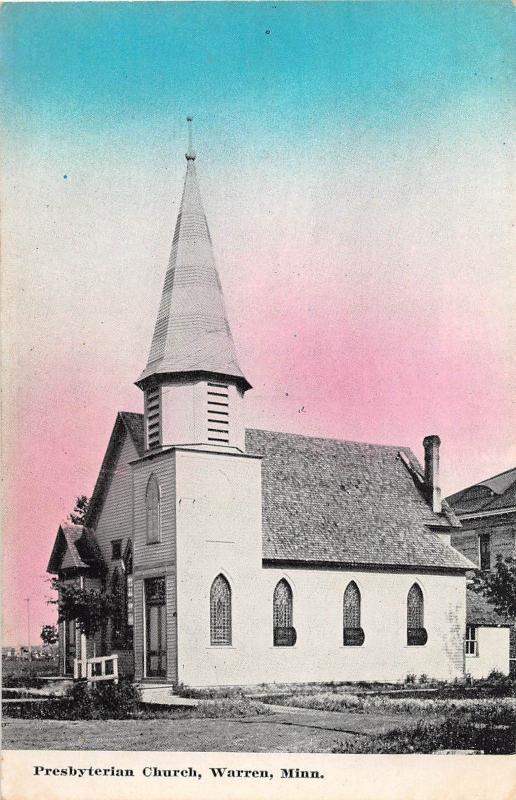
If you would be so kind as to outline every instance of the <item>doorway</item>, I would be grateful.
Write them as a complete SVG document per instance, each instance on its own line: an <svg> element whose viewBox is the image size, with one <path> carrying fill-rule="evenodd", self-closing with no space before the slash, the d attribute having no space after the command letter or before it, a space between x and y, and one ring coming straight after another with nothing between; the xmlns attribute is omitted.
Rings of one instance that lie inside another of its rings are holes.
<svg viewBox="0 0 516 800"><path fill-rule="evenodd" d="M145 579L146 641L146 677L153 678L166 677L167 663L166 655L167 647L167 631L165 577Z"/></svg>

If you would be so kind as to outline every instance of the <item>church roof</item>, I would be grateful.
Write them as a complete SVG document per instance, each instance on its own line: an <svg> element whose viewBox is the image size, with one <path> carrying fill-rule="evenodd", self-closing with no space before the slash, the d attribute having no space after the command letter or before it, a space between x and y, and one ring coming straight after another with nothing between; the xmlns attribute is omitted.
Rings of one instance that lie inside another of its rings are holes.
<svg viewBox="0 0 516 800"><path fill-rule="evenodd" d="M428 569L475 569L474 565L451 546L444 544L433 531L460 525L444 501L442 514L434 513L427 502L417 476L421 469L411 449L303 436L294 434L252 429L246 432L247 452L262 456L263 500L263 558L272 561L306 562L310 564L333 565L405 567ZM139 456L143 455L143 414L119 412L88 511L87 524L94 528L125 436L130 435Z"/></svg>
<svg viewBox="0 0 516 800"><path fill-rule="evenodd" d="M210 234L200 194L195 167L195 156L190 149L186 156L187 167L183 193L150 351L147 365L138 380L138 384L153 375L164 374L206 373L237 378L244 389L251 388L240 368L226 313L221 285L215 262Z"/></svg>
<svg viewBox="0 0 516 800"><path fill-rule="evenodd" d="M508 509L516 506L516 466L487 479L481 481L449 496L447 500L457 514L463 514Z"/></svg>
<svg viewBox="0 0 516 800"><path fill-rule="evenodd" d="M260 430L247 430L246 451L262 455L263 503L263 556L265 560L360 566L380 566L468 570L475 566L452 547L442 542L432 529L448 529L452 522L446 505L441 515L432 511L406 463L418 464L410 449L318 438Z"/></svg>

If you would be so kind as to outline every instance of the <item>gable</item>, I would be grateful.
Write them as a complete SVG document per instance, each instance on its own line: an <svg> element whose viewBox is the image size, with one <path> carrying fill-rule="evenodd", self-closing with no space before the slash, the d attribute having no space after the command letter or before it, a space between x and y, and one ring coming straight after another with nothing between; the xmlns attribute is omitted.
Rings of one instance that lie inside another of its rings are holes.
<svg viewBox="0 0 516 800"><path fill-rule="evenodd" d="M118 412L116 420L92 495L85 521L87 526L95 529L110 485L118 465L122 448L128 439L131 444L131 457L135 458L144 454L143 415L130 412Z"/></svg>
<svg viewBox="0 0 516 800"><path fill-rule="evenodd" d="M60 526L57 534L47 569L50 574L57 574L62 571L77 570L88 570L92 568L97 574L105 570L105 565L93 532L82 526L68 523Z"/></svg>
<svg viewBox="0 0 516 800"><path fill-rule="evenodd" d="M331 565L340 564L465 570L474 567L469 561L441 539L430 529L448 524L445 516L434 514L413 479L405 463L418 464L410 450L401 448L316 438L261 430L248 430L246 436L247 452L262 455L263 505L263 556L265 560L310 562Z"/></svg>

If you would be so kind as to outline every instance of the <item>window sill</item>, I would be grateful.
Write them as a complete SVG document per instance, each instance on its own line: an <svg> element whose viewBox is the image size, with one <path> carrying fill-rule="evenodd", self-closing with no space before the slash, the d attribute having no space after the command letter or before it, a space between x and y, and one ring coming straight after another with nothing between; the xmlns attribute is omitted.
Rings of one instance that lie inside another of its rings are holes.
<svg viewBox="0 0 516 800"><path fill-rule="evenodd" d="M210 645L205 648L208 650L233 650L237 649L235 646L231 645Z"/></svg>
<svg viewBox="0 0 516 800"><path fill-rule="evenodd" d="M465 654L465 658L469 659L470 658L478 658L479 656L479 654Z"/></svg>

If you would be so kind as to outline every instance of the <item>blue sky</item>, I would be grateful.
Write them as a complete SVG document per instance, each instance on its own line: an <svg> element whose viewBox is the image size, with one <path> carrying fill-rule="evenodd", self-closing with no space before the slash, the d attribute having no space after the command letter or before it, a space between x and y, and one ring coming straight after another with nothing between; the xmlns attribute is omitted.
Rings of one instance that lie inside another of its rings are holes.
<svg viewBox="0 0 516 800"><path fill-rule="evenodd" d="M387 138L400 129L436 120L443 109L455 106L463 125L460 97L475 98L468 113L470 124L508 109L512 73L507 61L515 16L510 2L414 3L233 3L141 3L7 4L2 7L4 51L5 97L9 109L8 126L18 137L109 136L110 131L125 127L133 133L137 149L164 127L174 128L188 111L202 115L208 137L222 153L227 147L262 146L271 136L285 147L309 145L314 136L330 148L341 123L380 132Z"/></svg>

